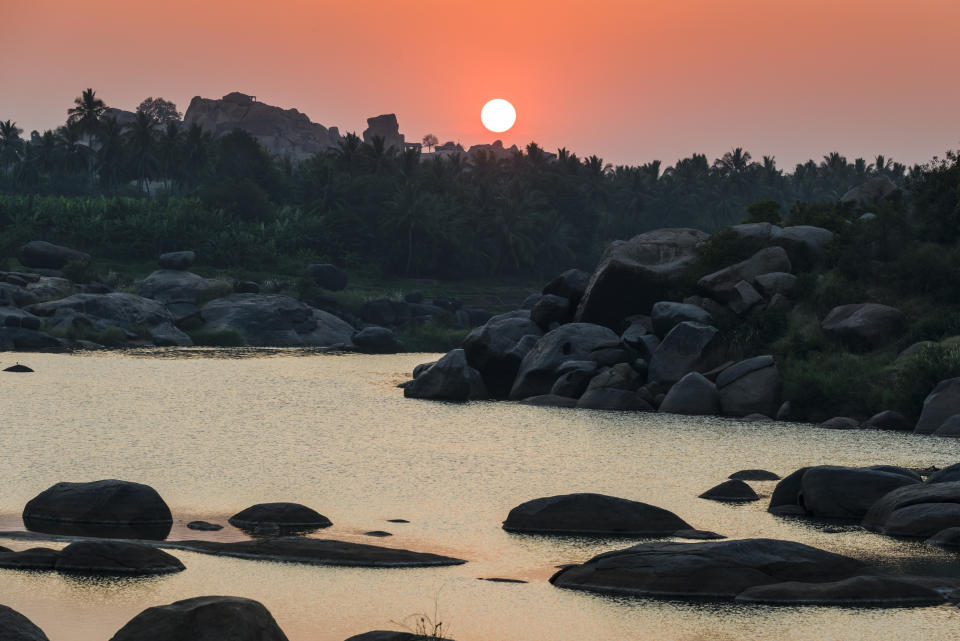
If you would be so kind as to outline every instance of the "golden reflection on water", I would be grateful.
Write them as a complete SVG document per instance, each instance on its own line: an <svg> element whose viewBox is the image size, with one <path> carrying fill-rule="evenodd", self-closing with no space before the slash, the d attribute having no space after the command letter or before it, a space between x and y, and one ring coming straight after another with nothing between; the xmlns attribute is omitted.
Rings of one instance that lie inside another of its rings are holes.
<svg viewBox="0 0 960 641"><path fill-rule="evenodd" d="M217 534L186 530L189 520L201 519L225 524L228 516L256 502L287 500L307 503L335 523L315 536L449 554L471 562L452 568L370 570L244 561L174 551L189 569L176 575L143 580L93 580L0 569L0 602L23 612L44 629L52 641L104 641L144 607L205 594L232 594L261 600L293 641L336 641L373 628L394 628L409 614L439 610L447 631L458 640L566 641L640 639L682 641L947 639L956 635L960 613L954 606L906 610L802 609L621 599L555 589L546 582L557 566L630 544L629 540L556 539L508 534L498 527L511 507L533 497L577 491L601 492L649 502L674 511L694 526L736 537L783 537L900 568L959 575L960 555L859 531L773 517L765 512L765 501L733 507L695 498L737 469L761 467L783 474L808 464L942 466L960 460L959 440L886 433L817 430L808 426L747 424L729 420L536 408L507 403L446 404L407 400L395 386L417 364L437 355L359 356L266 350L226 351L182 350L133 354L17 355L37 373L2 376L5 392L0 399L0 529L19 529L22 504L54 482L120 478L152 484L168 502L177 520L171 538L237 539L244 535L229 526ZM526 584L482 582L480 576L529 580ZM3 546L22 550L37 543L3 540ZM363 536L369 530L387 530L395 536L379 539ZM764 498L775 483L750 483Z"/></svg>

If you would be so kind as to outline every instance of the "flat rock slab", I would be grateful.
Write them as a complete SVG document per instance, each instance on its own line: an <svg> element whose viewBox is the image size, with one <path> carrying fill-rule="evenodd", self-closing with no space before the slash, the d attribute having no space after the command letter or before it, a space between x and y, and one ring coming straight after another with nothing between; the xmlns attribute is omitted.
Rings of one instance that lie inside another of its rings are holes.
<svg viewBox="0 0 960 641"><path fill-rule="evenodd" d="M33 548L18 553L4 549L0 554L0 568L15 569L109 576L139 576L175 573L185 569L184 565L175 557L151 545L114 540L110 541L79 541L71 543L62 550L55 550L44 548Z"/></svg>

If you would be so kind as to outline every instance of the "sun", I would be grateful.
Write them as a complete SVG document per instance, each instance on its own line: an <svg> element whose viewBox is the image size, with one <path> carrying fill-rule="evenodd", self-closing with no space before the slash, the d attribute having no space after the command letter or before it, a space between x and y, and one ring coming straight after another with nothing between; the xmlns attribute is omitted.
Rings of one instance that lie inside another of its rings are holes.
<svg viewBox="0 0 960 641"><path fill-rule="evenodd" d="M502 99L493 99L486 103L481 111L481 120L484 126L490 131L499 133L509 130L514 124L516 120L516 111L512 104L506 100Z"/></svg>

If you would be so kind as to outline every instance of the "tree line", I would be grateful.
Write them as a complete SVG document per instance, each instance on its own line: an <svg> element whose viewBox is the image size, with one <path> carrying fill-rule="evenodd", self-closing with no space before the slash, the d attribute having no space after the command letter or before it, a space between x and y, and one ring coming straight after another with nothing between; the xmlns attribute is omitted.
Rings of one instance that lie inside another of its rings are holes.
<svg viewBox="0 0 960 641"><path fill-rule="evenodd" d="M108 116L107 105L90 88L77 98L63 127L22 138L23 131L11 120L0 122L0 221L9 239L44 233L51 240L78 243L107 257L136 258L131 253L192 247L227 267L244 260L250 267L267 268L285 259L327 261L388 276L444 277L527 276L542 278L572 266L591 268L608 242L659 227L693 227L710 231L742 220L750 204L765 200L786 212L800 202L834 202L848 189L873 176L886 176L899 185L923 171L884 158L848 160L837 152L795 166L791 174L780 169L771 155L758 161L739 147L712 161L698 153L665 168L659 160L636 166L612 166L596 155L582 158L564 148L551 155L533 141L513 157L499 158L484 152L443 158L389 148L380 137L368 143L350 133L334 148L301 162L270 155L250 134L238 129L217 138L197 125L184 127L172 102L149 98L125 125Z"/></svg>

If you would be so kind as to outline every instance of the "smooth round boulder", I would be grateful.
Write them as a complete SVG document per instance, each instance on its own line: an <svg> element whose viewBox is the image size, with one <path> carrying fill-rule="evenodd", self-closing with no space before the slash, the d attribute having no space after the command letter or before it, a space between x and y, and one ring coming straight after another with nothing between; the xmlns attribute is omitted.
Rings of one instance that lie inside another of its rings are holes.
<svg viewBox="0 0 960 641"><path fill-rule="evenodd" d="M345 289L348 282L348 278L346 272L332 264L312 264L308 266L308 274L321 288L333 291L339 291Z"/></svg>
<svg viewBox="0 0 960 641"><path fill-rule="evenodd" d="M839 305L831 310L821 323L821 328L825 334L842 342L851 349L864 351L881 347L900 337L906 329L906 318L900 310L889 306L873 303Z"/></svg>
<svg viewBox="0 0 960 641"><path fill-rule="evenodd" d="M56 571L65 573L128 576L137 576L167 574L181 571L186 568L177 558L164 551L151 546L131 542L113 541L78 541L68 545L59 553L55 566Z"/></svg>
<svg viewBox="0 0 960 641"><path fill-rule="evenodd" d="M960 548L960 526L944 529L926 540L925 543L941 547L954 548Z"/></svg>
<svg viewBox="0 0 960 641"><path fill-rule="evenodd" d="M168 252L160 255L158 259L158 264L161 269L170 270L184 271L190 268L193 264L196 256L194 251L186 250L184 251Z"/></svg>
<svg viewBox="0 0 960 641"><path fill-rule="evenodd" d="M111 637L111 641L225 641L289 641L267 609L260 603L246 598L223 596L203 596L180 601L167 605L151 607L138 614Z"/></svg>
<svg viewBox="0 0 960 641"><path fill-rule="evenodd" d="M532 321L545 330L549 329L555 324L562 324L568 322L572 315L570 300L564 297L552 294L545 294L540 299L533 307L530 311L530 317Z"/></svg>
<svg viewBox="0 0 960 641"><path fill-rule="evenodd" d="M774 584L754 586L745 590L736 597L737 602L771 605L796 606L800 605L821 606L868 607L922 607L942 604L946 599L936 590L918 583L892 576L865 575L852 577L838 581L815 583L792 581Z"/></svg>
<svg viewBox="0 0 960 641"><path fill-rule="evenodd" d="M752 488L742 480L730 479L714 487L699 495L699 498L723 502L743 502L759 500L758 496Z"/></svg>
<svg viewBox="0 0 960 641"><path fill-rule="evenodd" d="M722 362L724 347L719 331L714 327L694 322L684 321L676 325L657 346L650 359L648 377L651 382L673 383L680 380L686 374L693 371L706 372Z"/></svg>
<svg viewBox="0 0 960 641"><path fill-rule="evenodd" d="M745 481L771 481L780 480L781 477L775 473L760 469L750 469L746 470L741 470L732 474L727 478Z"/></svg>
<svg viewBox="0 0 960 641"><path fill-rule="evenodd" d="M845 430L846 429L860 429L860 422L855 419L848 417L833 417L819 424L818 427L825 429Z"/></svg>
<svg viewBox="0 0 960 641"><path fill-rule="evenodd" d="M862 427L885 430L908 431L913 430L914 424L905 416L899 412L891 410L887 410L876 414L866 421Z"/></svg>
<svg viewBox="0 0 960 641"><path fill-rule="evenodd" d="M325 516L308 507L295 503L283 502L256 504L241 511L228 519L229 523L238 528L246 530L253 530L267 526L275 526L281 530L290 531L303 531L319 529L331 526L332 522Z"/></svg>
<svg viewBox="0 0 960 641"><path fill-rule="evenodd" d="M955 414L944 421L932 434L936 436L960 438L960 414Z"/></svg>
<svg viewBox="0 0 960 641"><path fill-rule="evenodd" d="M918 480L902 474L882 470L836 466L813 466L799 470L782 480L775 488L768 511L778 514L792 514L823 518L858 520L862 519L878 499L899 488L920 484Z"/></svg>
<svg viewBox="0 0 960 641"><path fill-rule="evenodd" d="M708 599L731 600L747 589L755 586L794 581L815 583L837 581L863 574L869 568L861 561L794 542L769 539L744 539L738 540L689 543L659 542L642 543L625 549L601 554L582 564L572 565L558 571L549 581L558 587L611 594L673 599Z"/></svg>
<svg viewBox="0 0 960 641"><path fill-rule="evenodd" d="M615 536L669 536L679 530L692 530L691 526L668 510L640 502L594 493L578 493L539 498L524 503L512 509L503 523L503 529L509 532L562 535Z"/></svg>
<svg viewBox="0 0 960 641"><path fill-rule="evenodd" d="M48 548L37 547L17 552L4 548L0 553L0 568L11 569L41 571L53 571L59 556L59 551Z"/></svg>
<svg viewBox="0 0 960 641"><path fill-rule="evenodd" d="M44 632L24 615L4 605L0 605L0 638L4 641L50 641Z"/></svg>
<svg viewBox="0 0 960 641"><path fill-rule="evenodd" d="M782 380L778 369L771 355L761 355L737 363L725 369L717 375L716 381L722 413L727 416L743 417L752 414L761 414L768 417L775 415L781 404Z"/></svg>
<svg viewBox="0 0 960 641"><path fill-rule="evenodd" d="M576 408L577 404L577 399L569 397L552 394L545 394L531 397L521 400L519 404L540 407Z"/></svg>
<svg viewBox="0 0 960 641"><path fill-rule="evenodd" d="M27 503L21 515L28 530L58 534L70 534L124 538L164 539L172 527L172 516L168 506L153 488L143 484L113 479L82 483L61 482L44 491Z"/></svg>
<svg viewBox="0 0 960 641"><path fill-rule="evenodd" d="M359 331L353 335L352 341L361 352L372 354L390 354L404 351L404 346L396 337L395 333L388 328L376 326L369 326Z"/></svg>
<svg viewBox="0 0 960 641"><path fill-rule="evenodd" d="M960 481L934 483L914 484L896 489L881 497L872 505L862 520L863 528L890 536L917 538L929 538L948 528L960 527Z"/></svg>
<svg viewBox="0 0 960 641"><path fill-rule="evenodd" d="M957 463L936 471L929 475L926 481L929 484L942 483L960 481L960 463Z"/></svg>
<svg viewBox="0 0 960 641"><path fill-rule="evenodd" d="M687 374L671 387L658 409L659 412L690 415L716 415L720 413L720 401L715 384L699 373L693 372Z"/></svg>
<svg viewBox="0 0 960 641"><path fill-rule="evenodd" d="M90 255L77 250L43 241L31 241L22 246L19 253L19 260L22 265L29 268L50 269L59 270L71 262L80 261L90 261Z"/></svg>
<svg viewBox="0 0 960 641"><path fill-rule="evenodd" d="M218 531L223 529L223 525L216 524L200 520L202 521L192 521L187 524L187 528L199 531Z"/></svg>

